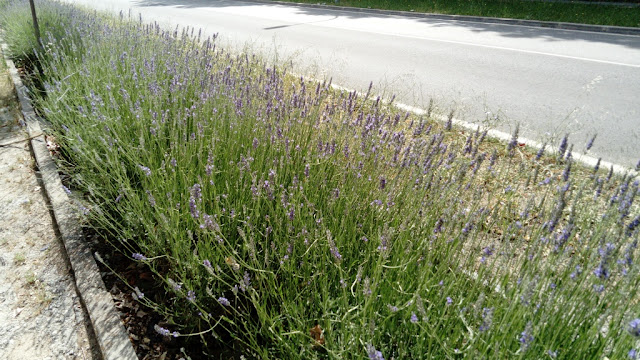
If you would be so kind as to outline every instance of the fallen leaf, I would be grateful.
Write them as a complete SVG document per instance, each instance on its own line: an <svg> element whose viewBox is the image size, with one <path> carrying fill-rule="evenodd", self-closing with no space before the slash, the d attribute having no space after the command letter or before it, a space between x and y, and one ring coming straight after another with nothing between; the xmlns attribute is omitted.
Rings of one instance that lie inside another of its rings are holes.
<svg viewBox="0 0 640 360"><path fill-rule="evenodd" d="M314 342L313 348L317 348L322 346L325 344L325 340L323 334L323 330L318 323L316 326L310 329L310 336L313 338Z"/></svg>
<svg viewBox="0 0 640 360"><path fill-rule="evenodd" d="M240 265L232 258L231 257L227 257L226 256L225 261L234 271L238 271L240 269Z"/></svg>

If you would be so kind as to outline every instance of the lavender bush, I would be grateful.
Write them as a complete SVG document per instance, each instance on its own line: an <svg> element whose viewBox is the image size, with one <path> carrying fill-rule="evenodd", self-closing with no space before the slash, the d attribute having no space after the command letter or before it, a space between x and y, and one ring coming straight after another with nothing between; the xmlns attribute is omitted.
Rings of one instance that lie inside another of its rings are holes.
<svg viewBox="0 0 640 360"><path fill-rule="evenodd" d="M137 300L160 311L170 326L156 326L157 333L169 337L198 335L212 354L225 347L248 358L363 358L377 359L430 358L625 358L637 353L639 325L637 245L640 221L637 203L638 182L631 173L621 176L574 165L570 148L550 157L521 150L516 137L507 145L486 140L483 130L460 135L460 130L400 111L379 98L332 90L329 82L315 82L288 74L286 68L269 66L257 56L222 49L195 29L169 31L156 24L97 16L57 3L42 3L64 17L70 37L48 33L46 53L39 53L46 92L36 100L63 152L64 166L74 188L84 195L87 218L120 251L153 270L167 294L161 303L132 288Z"/></svg>

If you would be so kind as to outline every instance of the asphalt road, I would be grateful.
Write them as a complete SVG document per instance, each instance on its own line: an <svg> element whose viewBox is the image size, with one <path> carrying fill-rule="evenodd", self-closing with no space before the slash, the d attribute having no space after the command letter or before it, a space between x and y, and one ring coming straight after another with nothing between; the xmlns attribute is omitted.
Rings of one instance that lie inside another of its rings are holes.
<svg viewBox="0 0 640 360"><path fill-rule="evenodd" d="M522 136L542 142L568 134L576 152L581 152L592 135L599 135L589 155L634 168L640 157L640 36L622 35L474 22L402 17L348 11L226 0L67 0L96 8L117 11L131 9L133 14L141 13L145 20L156 20L163 24L191 26L204 29L206 33L219 33L222 43L244 47L261 52L274 61L292 61L298 72L322 78L332 77L335 84L354 89L366 89L372 80L378 93L389 97L395 93L399 102L425 108L432 98L444 114L456 108L456 118L474 123L488 123L508 133L519 122Z"/></svg>

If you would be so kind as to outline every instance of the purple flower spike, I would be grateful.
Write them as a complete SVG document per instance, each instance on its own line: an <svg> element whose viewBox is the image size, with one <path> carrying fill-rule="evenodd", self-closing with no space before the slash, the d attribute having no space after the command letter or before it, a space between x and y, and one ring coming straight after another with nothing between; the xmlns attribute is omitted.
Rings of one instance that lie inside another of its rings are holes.
<svg viewBox="0 0 640 360"><path fill-rule="evenodd" d="M519 133L519 125L516 125L516 127L508 144L508 151L510 152L516 148L518 144L518 141L517 141Z"/></svg>
<svg viewBox="0 0 640 360"><path fill-rule="evenodd" d="M519 340L521 344L521 348L522 350L526 350L534 340L534 336L532 335L532 331L531 327L532 327L531 323L528 323L524 330L520 335Z"/></svg>
<svg viewBox="0 0 640 360"><path fill-rule="evenodd" d="M150 174L152 173L150 169L151 168L146 167L142 165L138 165L139 168L144 172L147 177L152 175Z"/></svg>
<svg viewBox="0 0 640 360"><path fill-rule="evenodd" d="M197 209L196 201L194 197L192 197L194 196L190 197L189 204L191 216L195 219L198 219L200 214L198 210Z"/></svg>
<svg viewBox="0 0 640 360"><path fill-rule="evenodd" d="M154 330L159 334L163 336L167 337L171 335L171 332L167 329L160 326L156 324L155 326L154 324Z"/></svg>
<svg viewBox="0 0 640 360"><path fill-rule="evenodd" d="M369 344L367 346L367 353L370 360L384 360L384 358L382 352L378 351L373 345Z"/></svg>
<svg viewBox="0 0 640 360"><path fill-rule="evenodd" d="M201 200L202 196L202 189L200 184L197 183L193 185L193 186L191 189L191 194L194 199L198 202Z"/></svg>
<svg viewBox="0 0 640 360"><path fill-rule="evenodd" d="M133 253L132 256L135 260L143 261L147 260L147 257L142 254L138 253Z"/></svg>
<svg viewBox="0 0 640 360"><path fill-rule="evenodd" d="M640 318L635 318L637 319L633 319L629 324L628 330L630 334L636 337L640 337Z"/></svg>
<svg viewBox="0 0 640 360"><path fill-rule="evenodd" d="M413 311L410 318L410 321L413 323L417 323L419 321L417 316Z"/></svg>
<svg viewBox="0 0 640 360"><path fill-rule="evenodd" d="M559 158L561 158L564 156L568 146L568 134L566 134L563 138L559 147L558 154L559 154Z"/></svg>
<svg viewBox="0 0 640 360"><path fill-rule="evenodd" d="M591 149L596 138L597 134L593 136L588 142L586 146L586 150L590 150Z"/></svg>
<svg viewBox="0 0 640 360"><path fill-rule="evenodd" d="M536 160L540 160L540 159L543 155L547 144L546 143L542 145L542 146L539 150L536 155Z"/></svg>
<svg viewBox="0 0 640 360"><path fill-rule="evenodd" d="M229 301L229 300L224 297L219 297L217 300L220 304L226 307L227 307L231 305Z"/></svg>

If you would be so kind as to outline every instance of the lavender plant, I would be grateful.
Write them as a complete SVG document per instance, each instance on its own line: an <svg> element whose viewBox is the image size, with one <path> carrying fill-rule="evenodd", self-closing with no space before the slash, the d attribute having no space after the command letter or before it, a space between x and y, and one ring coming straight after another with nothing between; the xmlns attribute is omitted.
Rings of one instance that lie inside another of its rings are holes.
<svg viewBox="0 0 640 360"><path fill-rule="evenodd" d="M169 325L156 326L157 333L169 337L199 335L210 355L227 346L249 358L543 358L625 358L637 347L638 267L634 260L639 235L638 182L631 172L624 177L583 170L566 155L569 138L563 139L560 156L523 152L517 144L517 130L508 148L486 138L482 129L459 136L457 128L400 111L380 98L333 90L329 81L315 82L288 73L288 68L270 66L257 56L218 48L214 38L193 29L171 30L127 18L98 17L60 3L44 3L64 18L70 37L49 33L47 53L39 53L46 93L36 99L38 107L51 123L50 131L63 149L63 165L75 189L84 195L87 220L121 252L151 269L166 291L165 299L151 299L133 288L139 302L158 308Z"/></svg>

